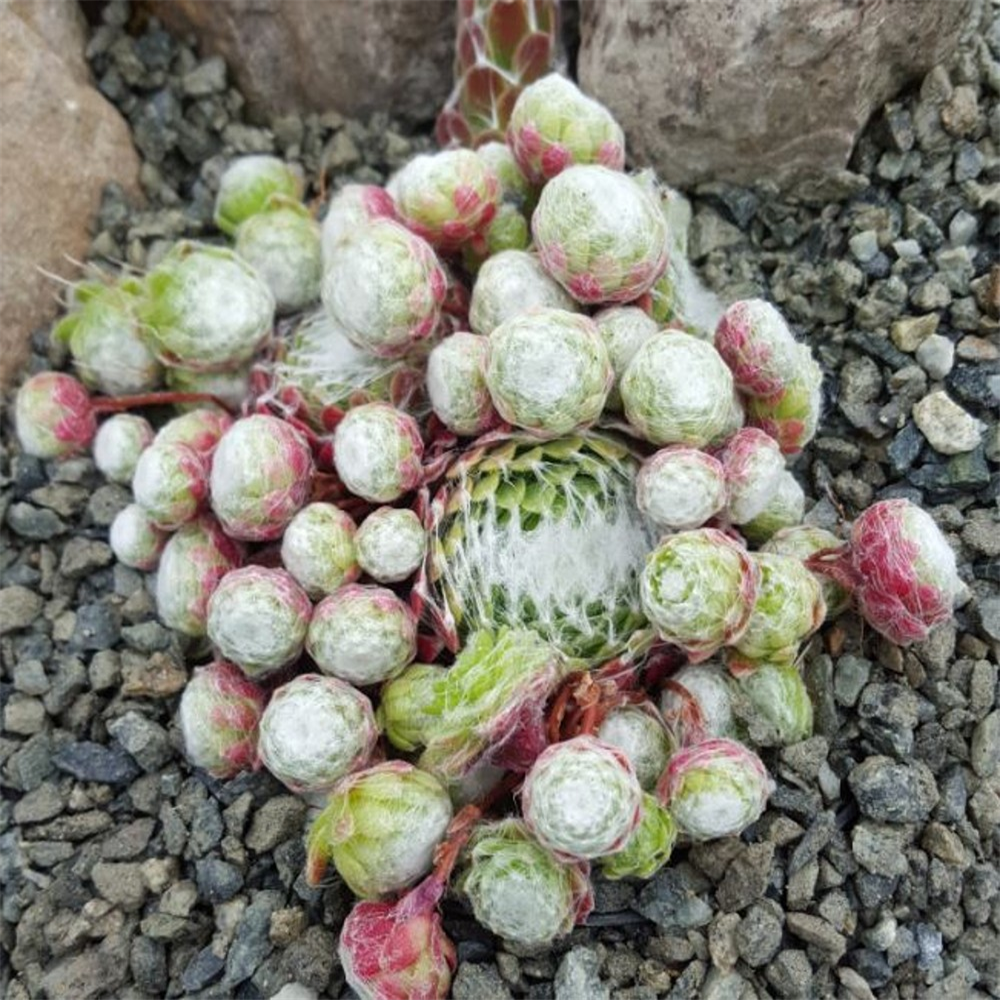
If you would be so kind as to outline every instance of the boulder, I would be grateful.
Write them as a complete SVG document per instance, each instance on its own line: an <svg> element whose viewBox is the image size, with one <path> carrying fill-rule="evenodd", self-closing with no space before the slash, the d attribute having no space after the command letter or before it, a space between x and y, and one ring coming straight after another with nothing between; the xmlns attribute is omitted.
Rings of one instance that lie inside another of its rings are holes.
<svg viewBox="0 0 1000 1000"><path fill-rule="evenodd" d="M455 30L455 0L212 0L146 0L143 7L176 33L193 35L205 54L221 54L248 104L248 110L257 120L290 112L335 110L352 117L365 117L375 111L386 111L411 122L431 122L450 91Z"/></svg>
<svg viewBox="0 0 1000 1000"><path fill-rule="evenodd" d="M71 261L84 259L90 240L89 226L99 207L102 188L109 181L117 181L129 192L138 192L139 161L123 118L92 86L85 58L86 26L77 4L63 0L10 0L0 6L0 212L0 386L11 384L27 357L32 331L56 315L61 288L46 272L76 279L80 273Z"/></svg>
<svg viewBox="0 0 1000 1000"><path fill-rule="evenodd" d="M581 46L577 68L583 89L606 104L625 129L631 154L640 162L654 164L669 183L685 188L710 179L746 184L770 179L786 186L801 179L828 176L845 167L857 137L872 112L951 53L965 30L971 30L980 0L762 0L662 0L638 3L625 0L581 0Z"/></svg>

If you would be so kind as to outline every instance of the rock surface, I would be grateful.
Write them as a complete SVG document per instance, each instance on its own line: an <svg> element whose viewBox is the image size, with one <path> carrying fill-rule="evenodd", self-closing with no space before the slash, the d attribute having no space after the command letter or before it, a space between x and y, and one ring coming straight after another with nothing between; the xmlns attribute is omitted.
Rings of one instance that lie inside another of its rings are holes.
<svg viewBox="0 0 1000 1000"><path fill-rule="evenodd" d="M971 26L975 0L907 4L905 17L890 0L845 4L838 0L759 0L745 4L681 0L636 4L615 0L582 0L579 75L583 89L606 104L625 129L631 153L639 162L657 162L669 183L686 187L709 179L742 183L772 179L786 183L811 174L832 174L845 167L858 135L873 110L952 51L964 28Z"/></svg>
<svg viewBox="0 0 1000 1000"><path fill-rule="evenodd" d="M139 162L126 125L115 109L93 88L84 56L86 25L76 4L49 0L13 0L0 7L0 121L0 242L3 258L0 299L0 384L8 385L26 358L32 330L55 315L59 286L41 271L75 277L70 259L82 260L90 242L89 226L98 207L102 188L109 181L117 181L126 189L137 190Z"/></svg>
<svg viewBox="0 0 1000 1000"><path fill-rule="evenodd" d="M254 113L260 116L312 110L364 117L376 111L392 108L395 114L411 121L430 121L449 93L454 35L454 4L449 0L379 0L367 3L332 3L219 0L210 4L193 0L148 0L145 6L177 33L195 33L204 50L223 56Z"/></svg>

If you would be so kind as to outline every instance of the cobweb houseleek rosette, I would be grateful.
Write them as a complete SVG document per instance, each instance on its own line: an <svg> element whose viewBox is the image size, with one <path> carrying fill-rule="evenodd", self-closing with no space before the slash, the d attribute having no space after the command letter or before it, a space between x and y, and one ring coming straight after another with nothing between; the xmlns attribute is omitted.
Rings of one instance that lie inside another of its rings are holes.
<svg viewBox="0 0 1000 1000"><path fill-rule="evenodd" d="M381 507L369 514L358 529L355 539L355 545L359 567L377 582L385 584L401 582L411 577L423 563L427 548L427 533L416 512L405 508Z"/></svg>
<svg viewBox="0 0 1000 1000"><path fill-rule="evenodd" d="M613 380L613 372L607 350L594 324L588 317L560 309L540 308L514 317L495 328L489 336L484 376L492 401L498 412L509 423L543 436L557 436L588 427L600 417Z"/></svg>
<svg viewBox="0 0 1000 1000"><path fill-rule="evenodd" d="M356 895L366 899L378 898L405 888L430 871L435 849L444 836L452 817L452 805L447 793L435 777L403 761L390 761L349 775L336 786L326 807L313 823L307 839L307 879L313 886L320 882L329 863L333 863L341 877Z"/></svg>
<svg viewBox="0 0 1000 1000"><path fill-rule="evenodd" d="M547 743L544 726L544 706L560 682L572 670L572 664L534 631L500 628L496 632L483 630L472 634L443 679L425 678L431 692L422 687L415 694L427 722L420 765L450 783L468 774L481 761L521 771L527 770Z"/></svg>
<svg viewBox="0 0 1000 1000"><path fill-rule="evenodd" d="M428 357L426 376L427 393L435 415L453 433L463 436L479 435L499 423L500 419L491 399L484 375L484 370L488 353L488 342L485 336L459 331L445 338L435 346Z"/></svg>
<svg viewBox="0 0 1000 1000"><path fill-rule="evenodd" d="M463 637L480 628L531 628L568 655L593 665L619 655L643 640L646 620L639 597L639 577L653 538L634 502L635 478L639 463L628 446L616 438L594 432L543 442L521 435L491 437L471 446L449 470L429 509L430 550L415 593L449 649L457 650Z"/></svg>
<svg viewBox="0 0 1000 1000"><path fill-rule="evenodd" d="M301 654L313 608L306 593L286 570L247 565L229 572L222 578L208 602L207 635L224 660L237 664L250 679L263 679L295 661Z"/></svg>
<svg viewBox="0 0 1000 1000"><path fill-rule="evenodd" d="M737 731L734 709L734 681L722 664L712 662L685 666L667 679L661 692L660 709L666 726L676 746L682 747L694 745L707 739L718 737L736 737Z"/></svg>
<svg viewBox="0 0 1000 1000"><path fill-rule="evenodd" d="M385 902L366 900L356 902L342 925L338 945L338 955L347 983L361 1000L444 1000L449 994L452 973L458 963L455 947L444 931L437 905L447 886L433 874L395 901Z"/></svg>
<svg viewBox="0 0 1000 1000"><path fill-rule="evenodd" d="M751 669L755 661L765 660L776 663L791 663L797 655L801 643L821 625L827 613L819 582L801 561L792 556L755 552L750 555L759 573L757 595L750 617L742 634L726 649L726 658L731 671L737 673L742 669Z"/></svg>
<svg viewBox="0 0 1000 1000"><path fill-rule="evenodd" d="M183 526L171 536L161 554L156 579L156 605L159 618L166 626L189 636L200 637L206 634L209 598L224 575L241 564L243 557L243 548L227 535L217 520L209 515L202 516Z"/></svg>
<svg viewBox="0 0 1000 1000"><path fill-rule="evenodd" d="M805 492L793 474L787 469L782 471L777 483L777 487L765 506L755 517L740 526L740 532L749 542L759 544L764 542L783 529L797 526L801 524L805 511Z"/></svg>
<svg viewBox="0 0 1000 1000"><path fill-rule="evenodd" d="M770 397L782 392L791 376L799 366L799 356L796 342L784 318L773 305L761 299L735 301L728 307L716 326L714 341L716 348L732 371L735 382L741 392L754 397Z"/></svg>
<svg viewBox="0 0 1000 1000"><path fill-rule="evenodd" d="M441 722L444 700L442 696L449 668L432 664L414 663L405 668L400 674L383 685L380 692L377 719L386 737L393 746L405 752L414 752L427 745L434 736L435 729Z"/></svg>
<svg viewBox="0 0 1000 1000"><path fill-rule="evenodd" d="M578 311L577 304L555 279L546 272L536 254L520 250L506 250L488 258L480 268L473 286L469 312L470 327L474 333L487 336L500 325L517 316L536 308L550 308L573 312Z"/></svg>
<svg viewBox="0 0 1000 1000"><path fill-rule="evenodd" d="M415 658L417 625L415 615L407 605L389 589L371 585L347 584L322 600L315 608L306 639L306 650L323 672L359 686L377 684L400 673Z"/></svg>
<svg viewBox="0 0 1000 1000"><path fill-rule="evenodd" d="M760 817L775 786L760 758L741 743L728 739L710 739L679 751L672 758L657 787L656 798L669 810L681 833L692 841L703 841L737 835Z"/></svg>
<svg viewBox="0 0 1000 1000"><path fill-rule="evenodd" d="M314 465L310 447L301 432L285 421L269 415L255 414L236 421L223 435L213 455L210 481L211 507L230 536L247 541L267 541L279 539L297 511L305 504L311 490Z"/></svg>
<svg viewBox="0 0 1000 1000"><path fill-rule="evenodd" d="M643 607L660 638L681 648L696 663L707 659L723 646L735 643L746 629L757 594L759 582L759 570L744 547L728 535L716 529L702 528L670 535L648 557L641 579L641 594Z"/></svg>
<svg viewBox="0 0 1000 1000"><path fill-rule="evenodd" d="M717 458L701 450L682 445L675 445L659 450L644 461L636 479L636 498L639 509L660 529L666 531L688 530L700 527L722 511L726 504L728 494L724 467Z"/></svg>
<svg viewBox="0 0 1000 1000"><path fill-rule="evenodd" d="M170 533L158 527L143 508L133 502L120 510L113 520L109 530L109 543L116 558L122 564L131 568L146 571L153 571L157 566L161 555L170 537Z"/></svg>
<svg viewBox="0 0 1000 1000"><path fill-rule="evenodd" d="M370 701L364 694L343 681L314 674L302 674L278 688L270 699L260 722L259 753L261 761L273 775L292 791L303 794L318 794L330 791L342 777L367 765L371 759L378 739L378 730Z"/></svg>
<svg viewBox="0 0 1000 1000"><path fill-rule="evenodd" d="M620 413L623 407L619 385L624 373L639 347L658 332L659 325L639 308L633 305L621 305L604 309L594 315L593 320L606 346L614 373L614 381L606 403L606 410Z"/></svg>
<svg viewBox="0 0 1000 1000"><path fill-rule="evenodd" d="M127 485L131 483L135 468L142 453L153 441L155 434L149 422L143 417L127 413L119 413L110 417L101 424L93 441L94 462L98 469L109 481Z"/></svg>
<svg viewBox="0 0 1000 1000"><path fill-rule="evenodd" d="M32 376L18 390L15 400L14 415L16 432L22 448L26 454L45 459L63 458L84 451L90 447L97 431L96 415L89 393L83 384L72 376L47 370Z"/></svg>
<svg viewBox="0 0 1000 1000"><path fill-rule="evenodd" d="M463 864L456 884L458 891L467 897L479 922L504 940L526 946L544 946L563 936L584 920L594 905L587 863L558 858L536 840L522 821L511 818L480 825L473 833L463 855Z"/></svg>
<svg viewBox="0 0 1000 1000"><path fill-rule="evenodd" d="M631 763L621 751L593 737L581 736L548 747L537 759L526 777L521 794L521 802L525 823L542 844L564 857L590 859L612 854L624 847L640 823L642 791Z"/></svg>
<svg viewBox="0 0 1000 1000"><path fill-rule="evenodd" d="M471 150L454 149L415 156L395 174L391 185L398 216L403 223L433 246L443 251L455 251L483 231L496 214L500 197L500 182L484 161Z"/></svg>
<svg viewBox="0 0 1000 1000"><path fill-rule="evenodd" d="M572 165L598 164L616 171L623 170L625 159L625 137L621 128L604 105L582 93L574 83L561 74L551 73L525 87L515 102L507 129L507 142L524 175L533 183L543 184Z"/></svg>
<svg viewBox="0 0 1000 1000"><path fill-rule="evenodd" d="M183 738L185 755L193 765L204 769L217 778L224 779L257 766L257 742L259 722L267 700L264 690L248 679L238 667L224 661L216 661L209 665L195 669L182 694L178 711L178 720Z"/></svg>
<svg viewBox="0 0 1000 1000"><path fill-rule="evenodd" d="M627 705L611 710L598 728L596 735L599 740L624 754L634 769L641 787L647 791L654 787L675 747L662 718L656 708L649 701L634 705Z"/></svg>
<svg viewBox="0 0 1000 1000"><path fill-rule="evenodd" d="M756 746L787 746L808 738L813 734L814 713L812 701L796 664L760 662L740 672L734 681L737 696L734 701L736 712L745 729L748 741Z"/></svg>
<svg viewBox="0 0 1000 1000"><path fill-rule="evenodd" d="M602 859L600 863L601 873L608 879L634 878L649 879L669 861L678 835L677 826L669 811L662 806L654 796L646 792L642 799L642 813L639 825L622 849Z"/></svg>
<svg viewBox="0 0 1000 1000"><path fill-rule="evenodd" d="M709 344L684 333L667 331L656 334L638 348L620 381L620 388L625 414L629 422L643 438L657 445L682 444L700 449L718 440L735 423L732 376L716 350Z"/></svg>
<svg viewBox="0 0 1000 1000"><path fill-rule="evenodd" d="M190 448L207 459L211 457L223 435L233 424L233 417L214 408L198 407L169 420L156 434L155 444L182 444Z"/></svg>
<svg viewBox="0 0 1000 1000"><path fill-rule="evenodd" d="M759 428L745 427L737 431L715 454L723 466L727 490L727 500L724 517L737 526L751 521L763 512L777 491L785 468L785 462L778 443Z"/></svg>
<svg viewBox="0 0 1000 1000"><path fill-rule="evenodd" d="M142 507L157 526L166 530L173 530L195 517L208 495L209 487L209 465L202 456L184 444L155 442L145 449L138 460L132 481L132 490L137 504Z"/></svg>
<svg viewBox="0 0 1000 1000"><path fill-rule="evenodd" d="M337 245L350 237L359 227L378 218L397 219L395 205L391 196L385 189L376 185L346 184L331 196L321 226L321 247L324 273L328 266L330 255Z"/></svg>
<svg viewBox="0 0 1000 1000"><path fill-rule="evenodd" d="M747 424L761 429L777 441L785 455L796 455L816 435L822 406L822 371L805 345L796 344L797 361L791 370L784 386L778 393L768 397L743 396Z"/></svg>
<svg viewBox="0 0 1000 1000"><path fill-rule="evenodd" d="M545 185L532 218L532 233L544 268L579 302L586 304L630 302L647 292L664 270L668 260L666 223L655 200L632 178L601 165L570 166Z"/></svg>
<svg viewBox="0 0 1000 1000"><path fill-rule="evenodd" d="M275 311L275 300L269 288L248 263L227 248L183 241L176 244L147 276L136 309L147 341L162 364L203 371L217 371L235 368L250 361L271 334Z"/></svg>
<svg viewBox="0 0 1000 1000"><path fill-rule="evenodd" d="M231 162L221 176L214 209L214 220L219 229L232 237L240 224L265 209L268 202L275 194L298 201L304 192L304 180L299 170L276 157L267 155L250 155L237 158Z"/></svg>
<svg viewBox="0 0 1000 1000"><path fill-rule="evenodd" d="M343 585L355 581L361 573L356 546L357 527L349 514L330 503L317 502L308 504L296 513L286 529L281 541L281 559L284 566L311 598L318 599L334 592Z"/></svg>
<svg viewBox="0 0 1000 1000"><path fill-rule="evenodd" d="M386 403L372 402L351 409L339 423L333 437L334 461L338 475L349 491L373 503L390 503L423 483L423 443L418 424L410 415Z"/></svg>
<svg viewBox="0 0 1000 1000"><path fill-rule="evenodd" d="M956 599L965 587L957 573L955 553L929 513L906 500L885 500L874 504L858 516L851 530L850 565L856 585L854 594L859 610L870 625L893 642L903 646L925 639L933 627L950 619Z"/></svg>
<svg viewBox="0 0 1000 1000"><path fill-rule="evenodd" d="M447 278L433 250L426 241L397 222L379 218L364 225L334 247L327 259L321 289L322 302L327 315L355 346L385 358L399 357L409 352L415 344L431 335L437 326L447 287Z"/></svg>

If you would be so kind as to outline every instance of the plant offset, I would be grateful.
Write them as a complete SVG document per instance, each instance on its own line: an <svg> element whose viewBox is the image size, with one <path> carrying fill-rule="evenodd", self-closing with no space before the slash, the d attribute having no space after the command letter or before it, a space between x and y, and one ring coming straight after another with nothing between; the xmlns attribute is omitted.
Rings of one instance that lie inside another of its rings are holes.
<svg viewBox="0 0 1000 1000"><path fill-rule="evenodd" d="M509 99L506 148L491 129L449 130L482 146L417 157L383 189L349 186L334 193L319 224L301 204L302 179L273 157L248 157L231 164L220 188L216 222L235 248L181 243L144 277L81 285L56 335L67 343L80 379L45 372L28 380L18 395L15 421L25 452L56 459L90 448L109 479L131 482L135 500L111 526L112 548L124 564L155 573L160 619L189 638L194 671L178 711L190 761L222 779L259 765L321 809L308 834L307 877L318 882L332 868L360 899L343 928L339 953L349 982L362 997L445 997L456 958L437 909L446 892L460 896L487 929L522 946L546 945L588 916L593 868L610 878L651 877L678 846L738 834L762 815L773 784L756 749L793 743L812 733L812 706L798 669L805 641L850 602L890 642L911 643L948 618L963 588L950 547L930 516L903 499L875 503L839 536L803 526L804 494L786 463L813 437L820 419L820 368L771 304L757 300L710 306L689 280L678 195L626 170L622 133L609 114L562 78L545 75ZM158 428L123 411L156 403L186 408Z"/></svg>

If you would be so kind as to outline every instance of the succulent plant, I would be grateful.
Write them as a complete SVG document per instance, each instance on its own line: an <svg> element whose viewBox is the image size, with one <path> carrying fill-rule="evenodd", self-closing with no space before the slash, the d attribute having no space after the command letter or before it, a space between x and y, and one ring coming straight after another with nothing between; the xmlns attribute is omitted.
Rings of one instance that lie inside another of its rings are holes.
<svg viewBox="0 0 1000 1000"><path fill-rule="evenodd" d="M802 524L805 508L805 493L794 475L787 469L782 471L777 483L777 488L763 509L755 517L741 525L741 532L750 542L759 544L764 542L780 530Z"/></svg>
<svg viewBox="0 0 1000 1000"><path fill-rule="evenodd" d="M97 431L96 417L89 394L83 384L71 376L47 371L31 376L18 390L15 402L15 427L21 447L27 454L45 459L62 458L88 450Z"/></svg>
<svg viewBox="0 0 1000 1000"><path fill-rule="evenodd" d="M704 661L724 645L735 644L745 631L757 596L759 572L749 553L736 541L717 529L702 528L679 533L665 539L649 556L642 575L641 590L643 607L661 638L683 649L693 662Z"/></svg>
<svg viewBox="0 0 1000 1000"><path fill-rule="evenodd" d="M596 732L599 740L623 753L633 767L641 787L647 791L654 788L674 748L672 740L659 713L651 703L647 702L639 705L627 705L610 711Z"/></svg>
<svg viewBox="0 0 1000 1000"><path fill-rule="evenodd" d="M596 165L569 167L545 185L532 219L532 232L543 267L579 302L587 304L629 302L648 292L667 265L667 232L664 218L654 199L633 179L620 172Z"/></svg>
<svg viewBox="0 0 1000 1000"><path fill-rule="evenodd" d="M302 434L287 422L269 415L255 414L238 420L224 433L213 454L210 484L212 509L229 534L235 538L248 541L265 541L279 538L295 514L306 502L310 492L314 467L310 448Z"/></svg>
<svg viewBox="0 0 1000 1000"><path fill-rule="evenodd" d="M162 426L156 436L155 443L159 445L180 444L190 448L206 458L212 455L223 435L234 423L229 415L210 408L200 407L173 418Z"/></svg>
<svg viewBox="0 0 1000 1000"><path fill-rule="evenodd" d="M703 663L683 667L666 681L661 696L660 706L663 719L675 745L681 747L694 745L707 739L717 737L735 737L737 733L735 714L733 680L724 667L716 663Z"/></svg>
<svg viewBox="0 0 1000 1000"><path fill-rule="evenodd" d="M448 782L467 774L481 760L524 771L529 767L546 742L543 731L543 711L545 703L569 669L566 660L536 633L527 630L500 629L496 632L482 631L472 634L441 683L427 678L414 692L427 722L421 765Z"/></svg>
<svg viewBox="0 0 1000 1000"><path fill-rule="evenodd" d="M734 381L742 393L758 397L770 397L782 392L787 384L789 376L798 366L800 357L795 340L783 317L773 305L761 299L739 300L729 306L717 325L715 333L715 346L733 372Z"/></svg>
<svg viewBox="0 0 1000 1000"><path fill-rule="evenodd" d="M597 101L584 95L570 80L558 73L551 73L525 87L513 105L507 130L507 141L522 172L532 183L543 184L572 165L598 164L616 171L623 170L625 158L625 138L621 128L607 109Z"/></svg>
<svg viewBox="0 0 1000 1000"><path fill-rule="evenodd" d="M430 555L417 590L440 634L452 650L458 648L461 638L478 629L503 626L532 629L567 654L595 664L623 653L646 623L639 596L639 577L652 541L634 500L637 461L626 445L610 437L591 433L543 443L519 436L468 450L451 468L432 505Z"/></svg>
<svg viewBox="0 0 1000 1000"><path fill-rule="evenodd" d="M804 681L797 667L791 664L763 662L739 674L735 681L739 697L736 703L749 740L757 746L786 746L809 738L813 733L813 705Z"/></svg>
<svg viewBox="0 0 1000 1000"><path fill-rule="evenodd" d="M434 728L441 720L442 692L448 669L438 665L414 663L405 668L400 674L383 685L377 715L380 726L393 746L406 752L412 752L426 745L433 736Z"/></svg>
<svg viewBox="0 0 1000 1000"><path fill-rule="evenodd" d="M767 397L744 397L746 422L751 426L760 428L777 441L785 455L796 455L814 437L818 425L822 403L822 372L805 345L796 345L798 361L780 393Z"/></svg>
<svg viewBox="0 0 1000 1000"><path fill-rule="evenodd" d="M133 503L125 507L116 514L109 530L109 543L116 558L119 562L131 568L147 571L155 570L170 534L156 525L145 510L137 504Z"/></svg>
<svg viewBox="0 0 1000 1000"><path fill-rule="evenodd" d="M710 344L681 332L663 332L652 337L638 348L621 379L620 390L627 419L645 439L657 445L680 444L701 448L717 440L732 423L733 378L719 354Z"/></svg>
<svg viewBox="0 0 1000 1000"><path fill-rule="evenodd" d="M856 582L855 597L859 609L869 624L892 642L902 645L925 639L932 627L950 618L956 599L965 587L957 572L955 554L942 532L929 514L908 500L882 500L863 511L854 522L851 534L851 564Z"/></svg>
<svg viewBox="0 0 1000 1000"><path fill-rule="evenodd" d="M347 184L336 192L330 199L321 227L321 246L324 273L328 266L330 255L337 245L350 237L358 228L378 218L397 219L395 205L391 196L385 189L375 185Z"/></svg>
<svg viewBox="0 0 1000 1000"><path fill-rule="evenodd" d="M180 443L154 443L140 454L132 480L132 488L135 500L157 526L171 531L196 516L208 494L208 468L205 459L190 447Z"/></svg>
<svg viewBox="0 0 1000 1000"><path fill-rule="evenodd" d="M388 404L374 402L358 406L350 410L338 425L333 438L334 460L338 475L349 491L373 503L390 503L423 483L423 444L418 426L414 418Z"/></svg>
<svg viewBox="0 0 1000 1000"><path fill-rule="evenodd" d="M309 654L323 672L360 686L379 683L400 673L416 656L416 620L411 610L391 591L382 587L348 584L322 600L315 608L306 639L306 647Z"/></svg>
<svg viewBox="0 0 1000 1000"><path fill-rule="evenodd" d="M535 309L558 309L569 312L577 311L578 307L570 295L544 269L536 254L521 250L506 250L489 257L479 269L473 288L469 314L470 325L473 332L486 336L507 321Z"/></svg>
<svg viewBox="0 0 1000 1000"><path fill-rule="evenodd" d="M553 66L559 41L558 0L509 0L500 4L484 0L462 0L459 6L454 71L455 87L437 121L436 134L440 146L460 145L478 146L488 141L503 140L510 114L521 88L549 71Z"/></svg>
<svg viewBox="0 0 1000 1000"><path fill-rule="evenodd" d="M204 515L183 526L171 536L161 554L156 581L156 602L158 615L166 626L189 636L198 637L206 635L209 599L223 576L242 562L243 554L241 547L224 532L221 525L211 516Z"/></svg>
<svg viewBox="0 0 1000 1000"><path fill-rule="evenodd" d="M828 550L846 552L847 543L828 530L812 525L797 525L778 530L761 546L761 551L794 556L807 563L810 557ZM829 619L836 617L846 610L851 602L851 590L829 576L818 575Z"/></svg>
<svg viewBox="0 0 1000 1000"><path fill-rule="evenodd" d="M282 538L281 557L283 565L310 597L315 599L332 593L345 584L354 582L361 573L356 546L356 526L351 516L331 503L318 502L307 505L297 512L289 523Z"/></svg>
<svg viewBox="0 0 1000 1000"><path fill-rule="evenodd" d="M101 424L93 441L93 454L96 467L109 481L126 485L131 483L139 458L144 450L152 443L155 434L147 419L134 414L120 413L110 417Z"/></svg>
<svg viewBox="0 0 1000 1000"><path fill-rule="evenodd" d="M258 752L263 765L291 791L309 795L330 792L343 777L364 767L370 762L378 740L378 731L370 701L364 694L345 682L315 674L302 674L276 689L261 718Z"/></svg>
<svg viewBox="0 0 1000 1000"><path fill-rule="evenodd" d="M825 618L826 610L819 582L800 560L792 556L756 552L750 555L757 568L759 579L756 598L750 617L742 634L731 643L731 669L747 660L789 663L796 657L801 642L818 628Z"/></svg>
<svg viewBox="0 0 1000 1000"><path fill-rule="evenodd" d="M240 667L249 678L256 680L267 677L298 659L303 647L313 608L306 594L290 574L283 570L251 565L232 570L224 576L212 594L208 604L207 635L222 657Z"/></svg>
<svg viewBox="0 0 1000 1000"><path fill-rule="evenodd" d="M190 763L221 779L229 778L256 766L258 728L267 698L265 692L248 678L235 666L224 661L216 661L209 665L195 669L182 694L178 711L178 720L183 738L185 753Z"/></svg>
<svg viewBox="0 0 1000 1000"><path fill-rule="evenodd" d="M547 946L583 921L594 904L586 865L558 858L535 839L522 821L510 818L481 825L473 833L465 851L465 863L457 886L468 899L478 921L504 940L528 947Z"/></svg>
<svg viewBox="0 0 1000 1000"><path fill-rule="evenodd" d="M444 1000L449 994L452 973L457 963L456 948L444 932L437 904L445 886L431 876L395 902L361 901L356 903L343 923L339 938L338 955L347 983L361 1000Z"/></svg>
<svg viewBox="0 0 1000 1000"><path fill-rule="evenodd" d="M399 357L433 333L439 320L447 286L447 278L430 245L419 236L398 223L383 217L359 227L354 234L334 247L326 263L321 295L327 315L355 346L384 357Z"/></svg>
<svg viewBox="0 0 1000 1000"><path fill-rule="evenodd" d="M358 563L361 569L378 582L384 584L401 582L412 576L422 564L427 550L427 533L419 518L412 510L399 508L383 507L374 511L362 522L355 539Z"/></svg>
<svg viewBox="0 0 1000 1000"><path fill-rule="evenodd" d="M83 383L92 390L115 396L146 392L156 388L163 378L162 368L143 337L136 315L137 294L141 286L132 278L119 284L109 285L98 281L82 282L74 287L72 310L53 328L53 339L64 343L71 353L75 370Z"/></svg>
<svg viewBox="0 0 1000 1000"><path fill-rule="evenodd" d="M725 508L728 495L724 468L717 458L703 451L682 445L675 445L656 452L643 463L636 480L636 498L639 509L660 529L666 531L679 531L701 527Z"/></svg>
<svg viewBox="0 0 1000 1000"><path fill-rule="evenodd" d="M230 163L220 179L214 210L214 220L219 229L231 237L235 234L239 225L254 215L265 210L270 199L277 194L298 201L303 194L304 182L300 172L276 157L264 155L242 156Z"/></svg>
<svg viewBox="0 0 1000 1000"><path fill-rule="evenodd" d="M657 787L656 797L670 812L680 832L692 841L704 841L738 834L762 815L774 784L759 757L741 743L728 739L710 739L679 751L673 756Z"/></svg>
<svg viewBox="0 0 1000 1000"><path fill-rule="evenodd" d="M601 860L601 872L608 879L634 878L649 879L669 861L677 838L677 826L669 811L662 806L653 795L646 792L642 796L641 818L638 826L623 848Z"/></svg>
<svg viewBox="0 0 1000 1000"><path fill-rule="evenodd" d="M540 755L526 777L522 791L522 810L527 826L543 845L563 856L584 859L592 859L615 853L625 845L638 827L641 817L642 791L629 759L622 752L592 737L581 736L551 746Z"/></svg>
<svg viewBox="0 0 1000 1000"><path fill-rule="evenodd" d="M176 244L146 277L144 294L137 307L138 317L144 328L147 341L160 361L169 366L205 371L228 370L247 363L270 336L275 312L275 301L271 291L250 265L229 249L186 241Z"/></svg>
<svg viewBox="0 0 1000 1000"><path fill-rule="evenodd" d="M758 428L746 427L736 432L717 453L725 473L728 497L725 512L727 520L738 525L747 523L762 513L776 493L785 467L783 455L777 442Z"/></svg>
<svg viewBox="0 0 1000 1000"><path fill-rule="evenodd" d="M403 223L433 246L444 251L454 251L483 231L496 214L500 197L499 181L481 157L466 149L452 149L414 157L395 175L392 184L398 216Z"/></svg>
<svg viewBox="0 0 1000 1000"><path fill-rule="evenodd" d="M452 818L452 806L447 793L435 777L402 761L390 761L349 775L338 784L323 811L314 822L307 838L307 876L314 886L321 878L331 860L342 879L357 896L370 899L397 892L413 884L430 870L435 848L442 839Z"/></svg>
<svg viewBox="0 0 1000 1000"><path fill-rule="evenodd" d="M593 322L587 316L551 308L540 308L506 321L490 333L485 372L485 380L495 407L501 416L510 423L545 436L554 437L591 426L600 416L613 380L613 372L606 348Z"/></svg>
<svg viewBox="0 0 1000 1000"><path fill-rule="evenodd" d="M353 344L339 327L321 310L306 317L296 328L287 343L283 345L273 369L275 394L280 403L292 405L308 422L321 431L328 431L333 425L330 415L341 416L343 411L353 406L374 401L389 401L398 406L412 408L414 389L423 380L418 359L391 359L379 357Z"/></svg>
<svg viewBox="0 0 1000 1000"><path fill-rule="evenodd" d="M322 271L320 227L306 208L297 201L272 197L263 211L242 222L236 231L234 248L237 254L250 264L267 285L274 297L277 313L288 313L300 310L318 301Z"/></svg>
<svg viewBox="0 0 1000 1000"><path fill-rule="evenodd" d="M500 421L489 394L484 375L488 346L486 337L459 331L445 338L432 350L428 358L426 382L428 395L435 414L448 429L457 435L468 436L481 434Z"/></svg>
<svg viewBox="0 0 1000 1000"><path fill-rule="evenodd" d="M611 306L597 313L593 318L608 351L614 374L614 383L606 404L608 410L620 412L623 407L619 386L620 380L639 347L657 333L658 324L637 306Z"/></svg>

